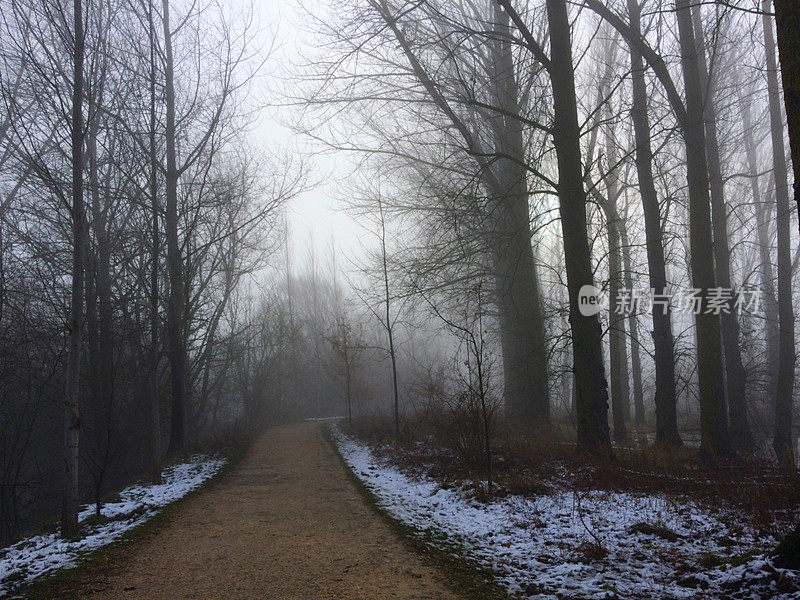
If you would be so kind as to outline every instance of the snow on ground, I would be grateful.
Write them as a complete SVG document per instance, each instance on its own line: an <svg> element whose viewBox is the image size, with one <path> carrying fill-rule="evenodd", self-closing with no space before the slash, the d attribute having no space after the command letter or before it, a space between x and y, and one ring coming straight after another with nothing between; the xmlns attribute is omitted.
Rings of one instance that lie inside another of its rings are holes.
<svg viewBox="0 0 800 600"><path fill-rule="evenodd" d="M507 496L488 503L479 502L460 489L444 489L432 479L411 477L378 459L370 448L334 428L334 435L344 460L391 515L416 529L432 543L456 545L462 553L496 573L498 581L513 594L525 598L640 598L665 599L710 598L765 598L786 600L800 598L800 592L780 592L776 584L776 572L767 557L756 548L774 546L775 540L689 502L677 503L661 496L620 493L560 491L534 498ZM791 589L796 589L796 574L786 572Z"/></svg>
<svg viewBox="0 0 800 600"><path fill-rule="evenodd" d="M218 472L225 463L225 459L196 454L187 462L166 468L162 474L163 483L158 485L133 485L122 490L119 495L119 501L106 503L102 506L100 519L95 517L95 504L83 506L79 514L79 521L83 522L90 517L94 518L81 526L82 538L76 541L63 540L57 533L39 535L28 538L0 551L0 598L21 584L27 583L44 574L61 568L74 567L83 554L115 541L124 533L143 523L153 516L164 506L182 497L202 484Z"/></svg>

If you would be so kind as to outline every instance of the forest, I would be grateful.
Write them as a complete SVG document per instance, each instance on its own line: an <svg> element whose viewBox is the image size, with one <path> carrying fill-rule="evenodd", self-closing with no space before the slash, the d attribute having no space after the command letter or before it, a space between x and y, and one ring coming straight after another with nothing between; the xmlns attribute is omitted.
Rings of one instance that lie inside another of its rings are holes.
<svg viewBox="0 0 800 600"><path fill-rule="evenodd" d="M800 291L800 5L794 0L267 0L4 0L0 6L0 597L61 598L797 598L800 593L800 386L796 361Z"/></svg>

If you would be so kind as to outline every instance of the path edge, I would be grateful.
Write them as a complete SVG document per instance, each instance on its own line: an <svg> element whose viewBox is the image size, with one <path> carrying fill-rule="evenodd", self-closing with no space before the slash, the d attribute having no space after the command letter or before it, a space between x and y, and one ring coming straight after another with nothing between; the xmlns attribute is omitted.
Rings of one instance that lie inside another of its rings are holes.
<svg viewBox="0 0 800 600"><path fill-rule="evenodd" d="M424 559L425 563L433 566L442 576L444 581L452 591L465 600L512 600L517 597L512 595L497 582L496 574L491 570L476 563L465 553L453 545L450 552L436 546L436 539L432 534L416 529L394 516L381 504L380 500L353 471L342 456L333 434L335 424L329 423L322 426L322 435L335 453L349 480L373 511L386 523L405 547Z"/></svg>
<svg viewBox="0 0 800 600"><path fill-rule="evenodd" d="M197 487L178 499L166 505L153 516L143 523L125 532L117 539L80 557L74 566L57 569L21 587L7 596L0 596L0 599L51 600L55 598L59 600L84 600L86 586L99 581L123 567L128 551L140 543L158 535L161 530L168 525L174 514L182 508L186 501L204 492L223 484L249 453L256 439L265 433L266 428L223 455L226 459L225 464L212 476Z"/></svg>

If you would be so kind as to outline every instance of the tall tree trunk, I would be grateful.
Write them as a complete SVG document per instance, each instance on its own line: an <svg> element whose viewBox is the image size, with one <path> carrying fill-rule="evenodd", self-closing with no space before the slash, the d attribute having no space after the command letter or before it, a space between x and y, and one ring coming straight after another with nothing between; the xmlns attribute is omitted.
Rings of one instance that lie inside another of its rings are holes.
<svg viewBox="0 0 800 600"><path fill-rule="evenodd" d="M630 343L631 369L634 404L634 421L636 425L643 425L645 420L645 414L640 347L639 327L636 312L636 307L632 307L628 319L628 328ZM625 288L629 291L633 290L633 286L630 243L624 217L619 222L622 250Z"/></svg>
<svg viewBox="0 0 800 600"><path fill-rule="evenodd" d="M577 422L578 444L581 449L594 455L608 457L611 453L607 416L608 406L608 393L602 353L602 331L597 315L585 316L579 311L579 297L582 286L593 284L590 249L588 244L586 214L586 192L583 185L583 174L569 21L565 0L546 0L551 51L549 72L552 84L555 115L553 137L557 156L559 208L563 233L569 297L569 309L574 359L575 384L577 393Z"/></svg>
<svg viewBox="0 0 800 600"><path fill-rule="evenodd" d="M790 221L791 213L789 199L788 179L783 138L783 128L775 53L775 42L770 17L765 14L763 20L766 66L773 159L773 173L775 189L777 214L777 251L779 334L779 356L777 390L775 404L775 431L773 446L779 461L787 468L795 468L792 441L792 397L794 382L795 353L794 314L792 299L791 278ZM764 0L764 11L770 12L771 0ZM786 106L790 110L797 110L798 106Z"/></svg>
<svg viewBox="0 0 800 600"><path fill-rule="evenodd" d="M509 35L508 14L495 4L493 19L500 38L492 44L496 101L503 114L496 116L493 122L498 153L509 158L497 160L496 166L498 189L492 190L497 204L497 216L492 241L494 275L497 289L506 412L509 422L531 432L550 428L550 416L547 353L537 269L532 249L527 180L522 124L519 118L518 90Z"/></svg>
<svg viewBox="0 0 800 600"><path fill-rule="evenodd" d="M660 210L652 170L653 156L650 137L650 125L647 108L647 95L642 54L634 44L630 45L633 93L631 110L636 146L635 161L644 216L649 279L651 289L658 295L667 294L667 282L663 235ZM654 306L652 311L655 375L656 443L675 446L682 444L677 425L674 343L669 306ZM641 11L637 0L627 0L631 28L638 35L641 31L640 17Z"/></svg>
<svg viewBox="0 0 800 600"><path fill-rule="evenodd" d="M715 86L707 65L705 36L700 5L693 5L693 19L700 77L704 100L703 104L706 140L706 151L709 177L712 212L713 244L717 285L726 290L733 290L730 269L730 247L728 239L728 220L721 160L717 131L715 101ZM723 310L720 316L724 355L730 436L733 447L739 450L748 450L752 448L753 442L747 415L746 388L746 378L739 345L740 329L735 307L735 300L732 296L726 310Z"/></svg>
<svg viewBox="0 0 800 600"><path fill-rule="evenodd" d="M611 206L612 201L609 197L606 210L609 250L609 295L610 299L609 330L611 401L614 440L619 442L627 439L626 420L626 412L629 416L629 380L627 366L627 356L625 322L625 315L617 313L615 307L623 306L621 292L624 282L621 249L621 237L619 229L619 217L615 208ZM612 195L612 190L608 189L608 195Z"/></svg>
<svg viewBox="0 0 800 600"><path fill-rule="evenodd" d="M87 361L85 368L89 395L89 419L86 419L89 427L84 427L84 447L86 447L86 438L90 437L97 448L101 442L91 435L97 431L100 419L99 408L101 404L100 380L98 364L96 358L99 354L98 307L96 283L97 260L94 254L89 234L88 211L87 206L87 222L85 230L85 239L86 257L84 271L85 318L84 323L84 343ZM91 152L87 152L85 156L88 156L91 164ZM83 416L86 418L87 412L84 404ZM87 146L91 144L87 138Z"/></svg>
<svg viewBox="0 0 800 600"><path fill-rule="evenodd" d="M767 416L768 422L774 426L773 420L777 390L779 355L779 313L775 289L775 276L771 253L772 239L770 232L770 224L773 220L774 208L769 200L762 197L756 149L753 137L750 97L746 95L740 99L741 115L743 126L743 140L745 148L754 208L756 216L759 248L761 284L763 292L765 317L764 322L766 346L766 386L771 412Z"/></svg>
<svg viewBox="0 0 800 600"><path fill-rule="evenodd" d="M85 44L82 4L82 0L73 0L73 75L71 132L72 202L71 210L73 247L72 258L72 277L71 298L68 331L67 362L64 405L65 415L64 486L61 519L61 535L66 538L78 536L78 520L79 486L78 482L80 421L79 402L80 361L84 319L84 298L85 234L85 206L83 196L83 149L84 135L83 102L84 82L83 75Z"/></svg>
<svg viewBox="0 0 800 600"><path fill-rule="evenodd" d="M172 408L171 430L168 452L172 454L180 453L184 458L188 458L188 445L186 403L186 370L187 362L183 320L185 308L185 298L183 268L178 231L178 179L176 145L174 70L169 8L169 0L162 0L163 18L166 121L165 135L166 143L166 161L167 165L165 178L166 198L165 227L166 231L168 271L170 287L167 320L168 348L171 372Z"/></svg>
<svg viewBox="0 0 800 600"><path fill-rule="evenodd" d="M496 201L497 215L489 231L494 275L496 285L505 381L505 396L510 417L520 419L527 428L549 424L549 390L547 374L547 354L536 266L531 247L527 184L521 125L518 118L517 82L514 77L513 62L509 45L497 40L492 49L500 76L495 79L497 100L507 113L495 119L494 143L500 148L483 149L480 139L449 105L414 53L384 0L373 2L403 49L417 78L429 94L432 100L463 138L466 152L474 158L480 167L484 183ZM508 28L508 17L495 8L495 25L502 32ZM507 152L507 156L494 161L486 158L495 150Z"/></svg>
<svg viewBox="0 0 800 600"><path fill-rule="evenodd" d="M775 17L777 29L777 39L780 58L784 97L794 175L794 194L795 202L800 213L800 54L798 50L800 46L800 4L795 0L775 0ZM766 7L769 0L764 0ZM770 13L768 8L764 11Z"/></svg>
<svg viewBox="0 0 800 600"><path fill-rule="evenodd" d="M205 406L207 399L210 384L216 338L220 322L238 280L233 274L236 267L236 248L237 240L235 234L231 236L229 249L223 265L224 275L224 289L222 297L215 308L213 315L207 325L206 345L198 364L202 366L202 380L199 399L201 406ZM235 225L231 217L229 224L229 231L233 231Z"/></svg>
<svg viewBox="0 0 800 600"><path fill-rule="evenodd" d="M159 339L159 290L158 285L160 261L160 240L158 186L158 161L156 145L156 69L155 48L156 44L153 0L148 0L148 36L150 55L149 91L150 95L149 150L150 171L149 176L151 227L151 249L149 314L150 336L149 344L148 387L147 391L150 423L149 458L152 484L161 484L162 456L161 423L158 387L158 369L160 360Z"/></svg>
<svg viewBox="0 0 800 600"><path fill-rule="evenodd" d="M348 361L344 361L346 362L346 371L345 375L346 381L346 401L347 405L346 408L347 412L348 426L352 426L352 413L351 390L351 367Z"/></svg>
<svg viewBox="0 0 800 600"><path fill-rule="evenodd" d="M379 189L378 196L378 203L380 222L380 240L383 282L384 286L385 325L387 333L392 373L393 393L394 433L395 443L400 441L399 391L394 338L394 330L391 312L391 301L389 285L388 262L386 242L386 223L384 211Z"/></svg>
<svg viewBox="0 0 800 600"><path fill-rule="evenodd" d="M113 313L111 297L111 282L110 267L111 253L106 214L102 201L97 149L97 140L99 132L99 123L96 117L89 125L86 140L89 175L91 223L97 250L92 263L95 284L91 297L87 296L87 319L89 326L90 371L92 379L92 436L94 443L94 453L95 501L99 511L105 473L112 440L110 435L114 372L113 353ZM98 111L97 106L101 102L102 81L95 86L88 98L89 114L96 115ZM87 232L87 254L90 249Z"/></svg>
<svg viewBox="0 0 800 600"><path fill-rule="evenodd" d="M571 375L571 370L567 370L569 365L564 365L564 371L561 376L561 405L566 408L569 415L572 409L571 404L571 398L572 394L571 389L572 376Z"/></svg>
<svg viewBox="0 0 800 600"><path fill-rule="evenodd" d="M648 61L663 85L683 134L686 150L687 173L689 204L690 268L693 284L699 293L695 322L701 421L701 460L711 466L718 457L728 455L730 450L722 373L722 352L719 319L709 308L709 297L716 285L714 266L708 172L706 160L702 89L689 0L675 0L681 51L681 60L686 100L682 99L662 58L644 40L639 32L627 25L600 0L584 0L585 5L611 23ZM671 415L666 415L664 420L671 421ZM657 438L664 433L657 431Z"/></svg>
<svg viewBox="0 0 800 600"><path fill-rule="evenodd" d="M689 196L689 221L692 285L699 290L700 302L695 319L697 339L698 373L700 402L701 454L704 461L713 463L720 457L729 454L730 450L722 373L722 353L719 317L708 310L708 299L711 289L716 288L711 221L708 169L706 161L702 85L689 0L675 0L679 33L681 60L686 100L686 118L683 124L683 133L686 146L687 173Z"/></svg>
<svg viewBox="0 0 800 600"><path fill-rule="evenodd" d="M297 349L298 342L295 325L294 312L294 304L293 283L291 262L290 239L290 231L289 227L288 216L284 212L285 232L286 238L285 242L286 276L286 294L288 317L290 350L289 357L289 372L287 376L289 380L289 390L291 397L289 401L289 406L293 408L294 417L299 416L298 412L299 400L298 395L297 374L298 370Z"/></svg>
<svg viewBox="0 0 800 600"><path fill-rule="evenodd" d="M606 197L602 207L605 212L608 236L609 286L610 309L609 314L610 378L612 417L615 441L624 441L627 437L626 422L629 418L629 379L626 342L625 313L617 311L617 307L627 308L623 300L622 291L624 281L620 219L617 207L617 202L620 192L617 174L618 160L612 127L607 123L604 128L606 163ZM601 96L607 94L607 89L603 89Z"/></svg>

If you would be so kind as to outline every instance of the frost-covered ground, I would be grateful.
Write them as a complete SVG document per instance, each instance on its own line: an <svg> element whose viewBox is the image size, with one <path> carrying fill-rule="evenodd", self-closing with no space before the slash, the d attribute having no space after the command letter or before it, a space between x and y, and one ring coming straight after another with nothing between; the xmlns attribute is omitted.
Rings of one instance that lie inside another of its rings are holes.
<svg viewBox="0 0 800 600"><path fill-rule="evenodd" d="M496 572L498 581L514 594L526 598L646 598L650 599L729 598L799 599L797 572L778 572L760 549L773 547L776 541L744 525L731 514L716 513L689 502L678 503L661 496L620 493L560 491L534 498L509 496L487 503L478 502L463 490L443 488L431 478L410 476L379 459L369 447L334 428L334 435L344 460L390 514L428 536L429 541L444 538L472 559Z"/></svg>
<svg viewBox="0 0 800 600"><path fill-rule="evenodd" d="M62 568L75 566L82 555L114 541L127 531L143 523L154 515L164 506L186 495L217 473L225 463L224 459L197 454L188 462L166 468L162 475L163 483L158 485L135 485L125 488L119 495L119 501L106 503L102 506L101 517L87 520L95 515L95 505L87 505L78 513L81 523L81 540L71 541L61 539L56 532L28 538L0 551L0 598L21 584L27 583L44 574Z"/></svg>

